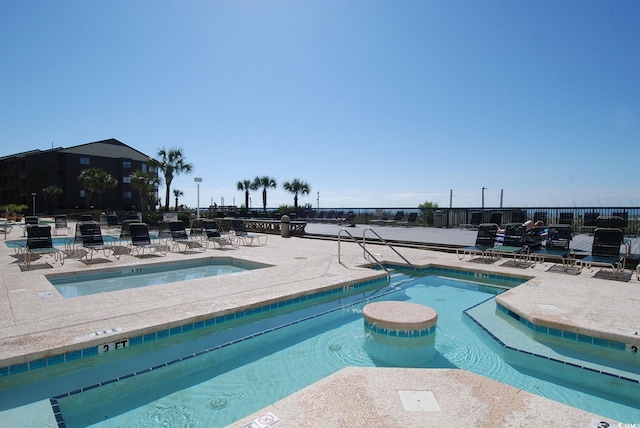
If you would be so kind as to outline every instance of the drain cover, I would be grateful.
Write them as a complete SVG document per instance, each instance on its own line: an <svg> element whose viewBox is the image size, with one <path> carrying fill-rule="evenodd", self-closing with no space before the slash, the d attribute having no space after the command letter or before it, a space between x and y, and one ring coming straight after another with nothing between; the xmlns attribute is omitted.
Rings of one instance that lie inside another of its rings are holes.
<svg viewBox="0 0 640 428"><path fill-rule="evenodd" d="M434 395L431 391L398 391L402 403L405 410L410 411L439 411L441 410Z"/></svg>

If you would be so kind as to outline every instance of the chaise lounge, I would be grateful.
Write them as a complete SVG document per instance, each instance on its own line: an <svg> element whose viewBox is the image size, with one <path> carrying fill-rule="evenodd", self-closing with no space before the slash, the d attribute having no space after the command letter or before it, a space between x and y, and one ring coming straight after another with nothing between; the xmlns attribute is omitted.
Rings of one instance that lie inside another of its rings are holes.
<svg viewBox="0 0 640 428"><path fill-rule="evenodd" d="M31 259L33 255L49 255L53 256L55 261L60 261L61 264L64 264L65 253L59 249L54 247L52 243L51 228L49 225L31 225L26 229L27 233L27 241L26 248L24 252L24 262L26 267L29 268L31 263Z"/></svg>
<svg viewBox="0 0 640 428"><path fill-rule="evenodd" d="M490 223L479 224L475 245L457 249L456 252L459 260L462 260L467 254L471 256L478 255L485 261L490 261L490 253L495 246L498 229L498 225Z"/></svg>
<svg viewBox="0 0 640 428"><path fill-rule="evenodd" d="M594 239L593 241L591 255L575 261L580 273L583 267L590 269L596 267L611 268L614 279L624 268L626 260L625 256L620 251L621 246L624 245L624 235L622 229L612 228L596 228L594 232Z"/></svg>

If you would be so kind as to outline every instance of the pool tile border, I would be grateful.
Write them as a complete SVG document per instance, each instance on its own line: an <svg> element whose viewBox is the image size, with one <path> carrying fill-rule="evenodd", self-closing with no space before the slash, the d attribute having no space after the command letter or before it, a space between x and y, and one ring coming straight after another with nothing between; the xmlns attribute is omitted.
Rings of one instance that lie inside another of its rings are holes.
<svg viewBox="0 0 640 428"><path fill-rule="evenodd" d="M467 309L463 312L471 321L487 334L498 344L504 349L532 356L553 362L596 373L613 377L623 381L627 381L636 384L640 384L640 380L634 379L608 372L595 369L591 367L579 365L568 361L564 361L559 359L520 349L509 346L496 336L479 321L469 313L470 310L491 300L496 298L493 296ZM577 338L578 334L573 333ZM504 313L503 310L499 310L499 311ZM618 348L612 347L614 349L620 349ZM535 326L532 322L530 324ZM597 343L591 343L595 345ZM624 351L624 345L622 349ZM496 302L497 305L500 305Z"/></svg>
<svg viewBox="0 0 640 428"><path fill-rule="evenodd" d="M364 324L365 328L372 333L378 334L391 337L407 338L422 337L428 336L436 332L436 324L433 325L424 329L400 330L378 326L374 323L371 323L365 319Z"/></svg>
<svg viewBox="0 0 640 428"><path fill-rule="evenodd" d="M514 312L497 302L496 303L496 310L518 321L519 323L535 333L545 334L551 336L564 339L571 341L575 341L586 344L600 346L621 351L625 351L627 345L623 342L615 341L569 331L540 325L531 322L524 317Z"/></svg>

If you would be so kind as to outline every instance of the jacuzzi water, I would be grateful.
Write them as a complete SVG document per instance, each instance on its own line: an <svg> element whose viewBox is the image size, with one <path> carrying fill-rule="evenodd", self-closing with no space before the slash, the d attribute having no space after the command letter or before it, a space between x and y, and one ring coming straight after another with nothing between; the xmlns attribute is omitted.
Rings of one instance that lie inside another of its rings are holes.
<svg viewBox="0 0 640 428"><path fill-rule="evenodd" d="M114 291L184 281L194 279L231 274L267 267L267 265L230 258L206 258L192 261L159 263L133 267L99 270L91 272L55 274L45 276L63 298L71 298L81 296Z"/></svg>
<svg viewBox="0 0 640 428"><path fill-rule="evenodd" d="M404 300L427 305L437 311L436 357L422 366L438 368L460 368L569 405L627 423L640 421L640 390L637 384L618 396L608 396L590 386L617 382L609 376L582 370L567 370L551 381L546 373L557 370L542 359L522 354L517 357L517 367L527 367L526 372L507 363L491 338L463 313L466 308L488 306L496 317L492 296L501 291L481 284L438 276L411 278L401 276L393 282L402 286L363 293L311 308L280 315L221 331L213 329L194 332L189 341L160 349L126 349L126 358L100 363L100 356L80 371L0 392L0 402L10 407L46 398L96 383L98 379L107 383L83 392L59 395L56 400L66 426L131 427L171 426L214 427L230 424L345 367L354 366L372 367L378 364L364 351L370 337L363 327L362 308L372 300ZM157 367L134 376L125 376L144 367ZM160 364L187 355L191 357L165 366ZM590 385L584 386L586 377L591 379ZM190 356L202 350L207 351L198 356Z"/></svg>

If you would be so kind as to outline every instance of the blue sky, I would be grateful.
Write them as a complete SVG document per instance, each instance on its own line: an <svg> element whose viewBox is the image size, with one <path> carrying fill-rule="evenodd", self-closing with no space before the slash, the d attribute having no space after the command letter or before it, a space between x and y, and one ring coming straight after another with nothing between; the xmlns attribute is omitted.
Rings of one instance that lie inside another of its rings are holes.
<svg viewBox="0 0 640 428"><path fill-rule="evenodd" d="M275 178L279 188L268 191L268 205L293 204L293 196L282 190L282 183L298 178L310 184L312 192L299 201L323 207L413 207L428 200L449 207L451 189L454 207L480 207L483 186L486 206L498 206L503 189L505 206L639 206L638 148L640 144L640 0L435 1L431 0L215 1L25 1L0 1L0 156L27 150L72 146L113 137L153 157L160 147L181 147L194 173L176 177L172 185L186 193L179 202L196 206L195 177L202 177L200 203L242 204L245 199L236 182L265 175ZM252 207L261 207L261 193L251 193Z"/></svg>

